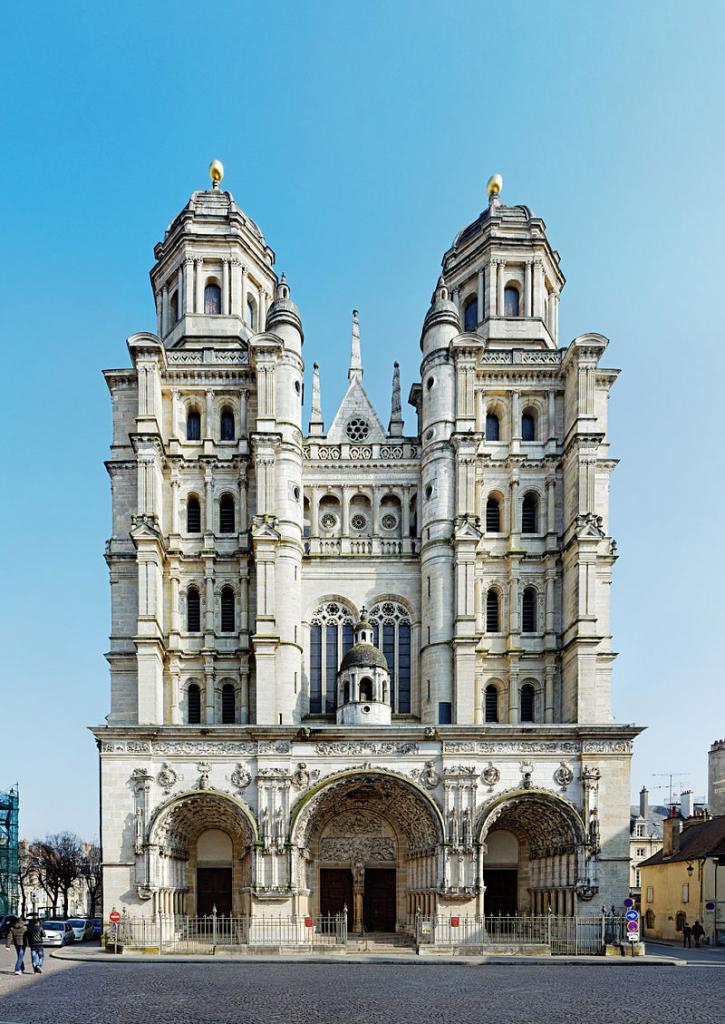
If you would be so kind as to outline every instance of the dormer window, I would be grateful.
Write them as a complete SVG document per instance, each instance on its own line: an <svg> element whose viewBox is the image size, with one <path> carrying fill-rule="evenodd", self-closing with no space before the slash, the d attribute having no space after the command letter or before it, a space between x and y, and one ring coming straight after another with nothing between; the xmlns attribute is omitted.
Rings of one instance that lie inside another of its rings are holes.
<svg viewBox="0 0 725 1024"><path fill-rule="evenodd" d="M217 315L221 314L221 289L217 283L210 282L205 285L204 292L204 313L208 315Z"/></svg>
<svg viewBox="0 0 725 1024"><path fill-rule="evenodd" d="M471 296L464 305L464 331L475 331L478 323L478 302L476 296Z"/></svg>

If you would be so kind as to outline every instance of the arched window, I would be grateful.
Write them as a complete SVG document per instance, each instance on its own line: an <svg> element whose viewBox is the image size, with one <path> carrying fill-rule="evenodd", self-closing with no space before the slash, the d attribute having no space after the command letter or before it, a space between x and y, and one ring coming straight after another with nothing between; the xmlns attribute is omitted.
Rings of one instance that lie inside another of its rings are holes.
<svg viewBox="0 0 725 1024"><path fill-rule="evenodd" d="M537 629L537 594L535 588L531 586L524 588L522 602L522 632L527 633L535 633Z"/></svg>
<svg viewBox="0 0 725 1024"><path fill-rule="evenodd" d="M187 533L192 534L197 534L201 532L201 517L200 502L196 496L192 495L187 498Z"/></svg>
<svg viewBox="0 0 725 1024"><path fill-rule="evenodd" d="M222 690L222 724L232 724L236 722L236 697L234 685L229 683L223 685Z"/></svg>
<svg viewBox="0 0 725 1024"><path fill-rule="evenodd" d="M221 411L220 420L220 439L223 441L235 441L235 422L233 410L226 405Z"/></svg>
<svg viewBox="0 0 725 1024"><path fill-rule="evenodd" d="M367 617L373 625L374 643L382 652L386 659L390 675L391 691L391 705L393 713L408 714L411 710L411 625L409 613L402 604L392 600L378 603L372 606Z"/></svg>
<svg viewBox="0 0 725 1024"><path fill-rule="evenodd" d="M486 418L486 441L500 441L500 428L499 417L494 413L487 413Z"/></svg>
<svg viewBox="0 0 725 1024"><path fill-rule="evenodd" d="M169 325L172 326L179 320L179 298L178 291L174 291L170 297L169 302Z"/></svg>
<svg viewBox="0 0 725 1024"><path fill-rule="evenodd" d="M233 495L226 494L221 497L219 518L220 526L220 533L235 533L235 505Z"/></svg>
<svg viewBox="0 0 725 1024"><path fill-rule="evenodd" d="M200 632L201 628L201 616L200 597L198 589L194 586L190 586L187 591L187 632Z"/></svg>
<svg viewBox="0 0 725 1024"><path fill-rule="evenodd" d="M538 532L538 498L536 494L532 492L528 492L523 498L522 507L522 516L521 525L522 533L530 534L534 534Z"/></svg>
<svg viewBox="0 0 725 1024"><path fill-rule="evenodd" d="M645 926L647 930L653 930L655 925L655 915L653 909L648 909L645 914Z"/></svg>
<svg viewBox="0 0 725 1024"><path fill-rule="evenodd" d="M337 677L339 665L344 655L353 644L353 621L352 614L346 606L336 602L329 602L317 608L312 617L310 629L310 714L334 714L336 703Z"/></svg>
<svg viewBox="0 0 725 1024"><path fill-rule="evenodd" d="M486 631L490 633L498 633L500 629L499 595L497 591L492 587L488 589L486 597Z"/></svg>
<svg viewBox="0 0 725 1024"><path fill-rule="evenodd" d="M188 724L201 724L201 694L200 687L195 683L188 685L187 698L187 716Z"/></svg>
<svg viewBox="0 0 725 1024"><path fill-rule="evenodd" d="M254 299L248 295L246 303L246 323L251 329L255 329L256 325L256 309Z"/></svg>
<svg viewBox="0 0 725 1024"><path fill-rule="evenodd" d="M201 414L196 409L190 409L187 414L187 440L194 441L201 440Z"/></svg>
<svg viewBox="0 0 725 1024"><path fill-rule="evenodd" d="M216 315L221 314L221 289L218 284L212 282L205 284L204 293L204 314Z"/></svg>
<svg viewBox="0 0 725 1024"><path fill-rule="evenodd" d="M475 331L478 323L478 304L476 296L473 296L466 301L464 308L464 315L463 319L464 331Z"/></svg>
<svg viewBox="0 0 725 1024"><path fill-rule="evenodd" d="M522 686L520 697L520 722L534 722L535 691L533 684L527 683Z"/></svg>
<svg viewBox="0 0 725 1024"><path fill-rule="evenodd" d="M493 684L488 684L485 690L485 722L498 723L498 688Z"/></svg>
<svg viewBox="0 0 725 1024"><path fill-rule="evenodd" d="M525 411L522 416L521 426L522 438L523 442L532 442L536 440L536 419L534 414L529 411Z"/></svg>
<svg viewBox="0 0 725 1024"><path fill-rule="evenodd" d="M360 681L359 688L360 701L372 701L373 697L373 682L369 677L365 677Z"/></svg>
<svg viewBox="0 0 725 1024"><path fill-rule="evenodd" d="M228 633L234 632L235 628L235 602L233 589L229 586L224 586L221 592L221 632Z"/></svg>
<svg viewBox="0 0 725 1024"><path fill-rule="evenodd" d="M519 317L519 290L514 286L506 286L504 290L504 315L507 317Z"/></svg>
<svg viewBox="0 0 725 1024"><path fill-rule="evenodd" d="M493 496L489 496L487 500L486 509L486 532L491 533L497 533L501 531L501 516L500 503L497 497Z"/></svg>

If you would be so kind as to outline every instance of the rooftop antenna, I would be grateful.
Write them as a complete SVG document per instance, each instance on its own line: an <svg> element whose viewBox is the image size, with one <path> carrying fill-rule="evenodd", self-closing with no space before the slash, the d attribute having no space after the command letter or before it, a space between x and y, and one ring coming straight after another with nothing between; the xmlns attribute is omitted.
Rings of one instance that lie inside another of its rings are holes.
<svg viewBox="0 0 725 1024"><path fill-rule="evenodd" d="M654 790L668 789L668 805L673 807L673 779L678 778L683 778L687 777L692 773L686 772L667 772L663 773L651 773L655 777L663 777L668 779L668 784L653 787Z"/></svg>

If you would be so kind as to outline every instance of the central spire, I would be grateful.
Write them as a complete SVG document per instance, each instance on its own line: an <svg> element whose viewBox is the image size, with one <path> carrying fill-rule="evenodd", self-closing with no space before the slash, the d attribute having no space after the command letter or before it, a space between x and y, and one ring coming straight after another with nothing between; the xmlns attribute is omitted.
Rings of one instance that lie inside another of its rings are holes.
<svg viewBox="0 0 725 1024"><path fill-rule="evenodd" d="M361 356L361 351L360 330L358 316L358 310L354 309L352 315L352 328L351 351L350 364L348 372L348 378L350 381L361 380L363 376L363 370Z"/></svg>

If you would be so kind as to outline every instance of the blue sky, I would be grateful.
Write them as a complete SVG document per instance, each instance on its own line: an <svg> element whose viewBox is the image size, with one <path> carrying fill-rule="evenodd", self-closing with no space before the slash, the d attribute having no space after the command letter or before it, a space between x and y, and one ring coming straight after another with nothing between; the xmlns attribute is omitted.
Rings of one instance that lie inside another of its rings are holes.
<svg viewBox="0 0 725 1024"><path fill-rule="evenodd" d="M654 772L682 771L698 796L706 790L706 748L725 731L722 663L723 609L719 523L724 505L721 426L723 228L722 58L725 6L704 2L694 14L678 3L388 3L177 3L39 3L17 7L5 23L1 46L2 106L0 328L4 351L4 399L10 442L3 451L2 552L2 785L21 781L22 830L31 836L68 827L90 837L97 829L95 746L84 725L101 722L108 709L108 585L102 553L110 522L108 483L103 465L110 439L110 406L100 370L127 364L125 337L156 322L148 278L153 246L194 188L205 187L211 157L224 160L227 186L274 247L303 315L306 363L321 362L323 407L328 423L344 390L352 307L360 309L367 386L386 422L392 359L400 359L404 396L417 373L419 331L445 248L483 208L488 174L504 174L503 202L526 203L544 219L568 280L559 312L561 343L591 329L612 339L605 363L623 369L611 400L611 452L622 461L614 476L611 525L619 546L614 593L616 719L650 725L636 746L632 789L660 784Z"/></svg>

